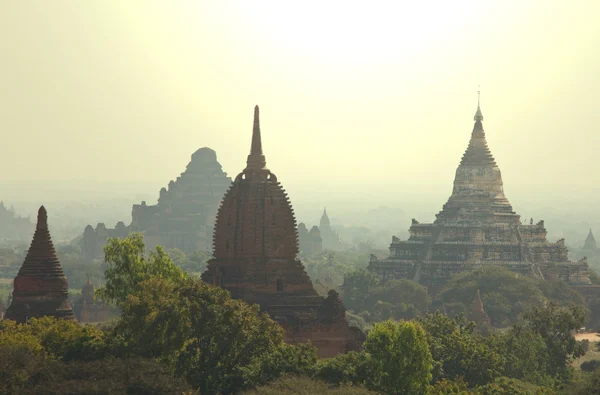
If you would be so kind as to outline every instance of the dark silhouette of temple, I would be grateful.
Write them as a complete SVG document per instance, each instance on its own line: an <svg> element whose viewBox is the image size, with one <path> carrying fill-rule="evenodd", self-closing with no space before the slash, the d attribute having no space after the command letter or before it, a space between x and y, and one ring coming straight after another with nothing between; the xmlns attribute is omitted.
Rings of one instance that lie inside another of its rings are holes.
<svg viewBox="0 0 600 395"><path fill-rule="evenodd" d="M597 243L591 229L590 229L587 237L582 248L583 250L595 252L599 249L598 248Z"/></svg>
<svg viewBox="0 0 600 395"><path fill-rule="evenodd" d="M103 223L99 223L95 229L90 225L85 228L82 241L83 256L88 260L103 258L103 248L109 237L123 238L132 232L143 232L145 245L150 248L160 245L167 249L176 248L188 253L210 249L214 223L219 203L231 182L231 178L222 169L214 150L204 147L194 152L186 169L175 181L169 181L168 188L161 188L157 205L147 205L145 201L132 207L132 223L128 226L119 221L114 229L108 229Z"/></svg>
<svg viewBox="0 0 600 395"><path fill-rule="evenodd" d="M62 269L52 242L48 227L46 209L42 205L38 212L37 224L31 245L22 266L14 280L14 288L12 300L4 318L24 323L30 318L37 318L45 316L50 316L68 320L75 319L68 297L68 284L67 279Z"/></svg>
<svg viewBox="0 0 600 395"><path fill-rule="evenodd" d="M501 266L513 271L543 279L562 279L574 285L590 284L587 261L583 259L577 262L569 261L564 239L553 242L548 242L543 221L523 225L505 195L500 170L488 147L482 122L483 117L479 104L474 118L475 122L468 147L457 169L451 196L432 224L423 224L413 219L408 240L402 241L393 236L388 259L380 259L372 255L368 268L386 278L407 278L431 286L440 286L454 274L475 269L487 265Z"/></svg>
<svg viewBox="0 0 600 395"><path fill-rule="evenodd" d="M238 175L224 197L217 215L214 237L214 256L202 278L205 282L217 285L229 291L234 298L257 304L286 330L285 340L291 344L311 341L317 348L320 356L328 357L361 347L363 334L356 328L350 328L346 320L344 307L335 291L330 292L327 298L320 297L315 290L301 262L297 260L298 248L298 236L295 217L289 198L275 175L266 166L266 160L263 154L259 118L259 108L255 107L251 149L246 168Z"/></svg>

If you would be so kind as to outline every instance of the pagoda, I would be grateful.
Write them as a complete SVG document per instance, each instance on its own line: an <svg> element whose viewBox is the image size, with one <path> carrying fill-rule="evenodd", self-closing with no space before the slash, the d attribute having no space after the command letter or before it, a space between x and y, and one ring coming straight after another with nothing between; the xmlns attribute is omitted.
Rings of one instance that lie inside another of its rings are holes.
<svg viewBox="0 0 600 395"><path fill-rule="evenodd" d="M590 229L587 237L582 248L584 250L594 251L598 250L597 243L591 229Z"/></svg>
<svg viewBox="0 0 600 395"><path fill-rule="evenodd" d="M432 224L423 224L413 218L408 240L403 241L393 236L388 259L379 259L372 254L368 268L386 278L407 278L428 286L441 287L452 275L487 265L497 265L522 274L534 276L541 279L550 278L555 279L560 278L574 285L590 284L586 258L576 262L569 261L564 239L553 242L548 242L544 221L523 224L505 195L500 170L487 144L482 112L478 102L469 144L456 171L452 194Z"/></svg>
<svg viewBox="0 0 600 395"><path fill-rule="evenodd" d="M472 309L469 315L469 319L477 324L482 329L486 327L491 325L491 320L487 313L485 312L479 289L477 289L476 296L473 304Z"/></svg>
<svg viewBox="0 0 600 395"><path fill-rule="evenodd" d="M132 223L128 227L122 222L117 223L115 229L109 229L102 223L98 224L95 229L90 225L85 228L82 241L84 254L87 260L102 258L104 245L110 237L122 238L133 232L140 232L144 234L145 245L151 249L158 245L168 249L176 248L188 253L210 249L214 223L219 203L232 180L222 169L215 151L204 146L193 153L185 171L175 180L171 180L168 185L160 190L157 204L149 205L144 201L132 207Z"/></svg>
<svg viewBox="0 0 600 395"><path fill-rule="evenodd" d="M42 205L38 212L36 229L30 247L23 264L14 280L14 288L12 301L5 315L5 319L14 320L23 324L30 318L39 318L45 316L50 316L68 320L74 320L74 314L68 298L68 283L56 254L50 235L47 222L47 211Z"/></svg>
<svg viewBox="0 0 600 395"><path fill-rule="evenodd" d="M267 168L262 146L258 105L254 111L254 121L250 154L247 159L247 166L235 179L223 199L217 215L214 234L214 256L202 277L205 282L219 286L229 291L232 297L240 299L252 304L257 304L284 328L286 342L293 344L311 342L316 346L321 357L329 357L350 350L359 348L363 335L357 328L350 328L344 314L345 310L336 292L331 292L326 299L318 295L301 262L297 260L298 248L298 235L293 208L287 195L274 173Z"/></svg>

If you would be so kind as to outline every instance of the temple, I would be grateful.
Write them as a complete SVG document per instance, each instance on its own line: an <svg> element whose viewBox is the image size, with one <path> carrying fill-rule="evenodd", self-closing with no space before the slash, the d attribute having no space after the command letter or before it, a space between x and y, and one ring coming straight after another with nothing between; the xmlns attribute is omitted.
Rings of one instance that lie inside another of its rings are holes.
<svg viewBox="0 0 600 395"><path fill-rule="evenodd" d="M594 252L598 250L597 244L594 236L592 232L592 229L590 229L587 237L582 248L583 250L592 251Z"/></svg>
<svg viewBox="0 0 600 395"><path fill-rule="evenodd" d="M145 245L150 248L160 245L167 249L176 248L188 253L200 250L210 250L211 238L218 205L231 182L231 178L223 171L214 150L204 147L194 152L186 169L175 181L170 181L167 188L161 188L157 205L148 205L144 202L134 205L132 211L132 223L126 227L123 222L119 222L114 229L109 229L102 223L98 224L95 229L90 225L86 227L83 235L82 246L84 257L88 260L103 258L103 248L108 238L113 237L123 238L132 232L143 232Z"/></svg>
<svg viewBox="0 0 600 395"><path fill-rule="evenodd" d="M522 274L534 276L541 279L562 279L573 285L585 285L590 283L586 258L576 262L569 261L564 239L553 242L548 242L544 221L524 225L504 194L503 183L500 170L488 146L483 126L483 116L479 104L474 119L475 123L469 144L456 171L453 190L451 196L431 224L423 224L413 219L408 240L403 241L393 236L388 258L382 259L372 256L368 268L386 278L407 278L432 287L442 286L452 275L487 265L497 265Z"/></svg>
<svg viewBox="0 0 600 395"><path fill-rule="evenodd" d="M3 201L0 201L0 240L28 240L31 236L34 230L34 226L29 217L24 217L17 215L13 206L12 205L7 209Z"/></svg>
<svg viewBox="0 0 600 395"><path fill-rule="evenodd" d="M81 293L81 297L74 303L73 307L74 313L78 321L84 323L102 322L108 319L111 315L111 310L109 306L100 301L96 300L95 293L95 289L92 282L89 278L82 288Z"/></svg>
<svg viewBox="0 0 600 395"><path fill-rule="evenodd" d="M30 318L39 318L45 316L50 316L68 320L75 319L68 297L68 283L57 256L49 233L46 210L42 205L38 212L36 229L30 247L23 264L14 280L14 288L12 300L4 318L22 323L26 322Z"/></svg>
<svg viewBox="0 0 600 395"><path fill-rule="evenodd" d="M318 253L322 251L323 244L319 228L317 226L313 226L309 232L306 226L303 222L298 225L298 235L299 245L300 251L304 253L309 255Z"/></svg>
<svg viewBox="0 0 600 395"><path fill-rule="evenodd" d="M335 291L330 292L326 299L318 295L301 262L296 259L299 251L295 215L289 199L274 173L267 168L262 145L258 106L255 106L251 148L246 168L237 176L224 197L218 211L214 235L214 256L202 277L205 282L217 285L229 291L233 297L258 305L284 328L286 342L294 344L310 341L316 346L321 357L328 357L359 348L364 336L358 329L349 327L343 305Z"/></svg>
<svg viewBox="0 0 600 395"><path fill-rule="evenodd" d="M331 250L335 251L343 249L343 245L337 233L331 226L331 223L325 207L323 213L320 220L319 229L322 240L323 249Z"/></svg>

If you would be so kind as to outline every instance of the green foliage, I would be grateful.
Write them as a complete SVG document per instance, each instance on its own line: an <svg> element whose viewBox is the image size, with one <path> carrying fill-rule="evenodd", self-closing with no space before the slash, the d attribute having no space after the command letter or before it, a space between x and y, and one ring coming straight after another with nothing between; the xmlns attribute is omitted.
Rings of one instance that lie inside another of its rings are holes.
<svg viewBox="0 0 600 395"><path fill-rule="evenodd" d="M364 269L348 273L345 277L342 289L346 308L360 313L365 320L375 322L390 319L411 319L426 311L431 302L427 292L427 288L415 282L406 279L398 280L391 280L382 285L380 277Z"/></svg>
<svg viewBox="0 0 600 395"><path fill-rule="evenodd" d="M200 250L188 255L178 249L168 249L168 254L175 264L177 266L185 272L199 276L206 270L208 260L212 259L212 253Z"/></svg>
<svg viewBox="0 0 600 395"><path fill-rule="evenodd" d="M450 381L446 379L442 379L438 381L434 384L429 387L429 395L466 395L470 393L468 390L468 384L460 377L453 381Z"/></svg>
<svg viewBox="0 0 600 395"><path fill-rule="evenodd" d="M265 386L243 392L242 395L377 395L378 393L359 387L349 385L335 386L331 386L324 382L306 377L298 376L286 376Z"/></svg>
<svg viewBox="0 0 600 395"><path fill-rule="evenodd" d="M432 357L428 348L425 331L419 324L412 322L403 322L397 323L389 320L375 325L372 331L370 331L364 344L364 348L371 356L373 367L373 381L376 389L388 393L412 395L427 394L428 386L431 379Z"/></svg>
<svg viewBox="0 0 600 395"><path fill-rule="evenodd" d="M556 395L555 391L546 387L539 387L535 385L517 380L504 377L501 377L483 386L477 388L471 393L474 395Z"/></svg>
<svg viewBox="0 0 600 395"><path fill-rule="evenodd" d="M344 282L341 288L344 299L344 304L347 309L359 312L363 311L367 307L365 301L366 296L371 294L373 290L379 287L382 279L376 274L365 269L361 269L348 273L344 278Z"/></svg>
<svg viewBox="0 0 600 395"><path fill-rule="evenodd" d="M93 360L105 357L108 352L104 339L104 332L92 326L81 326L75 322L62 320L51 317L44 317L39 319L33 318L29 320L27 324L19 324L11 320L0 321L0 345L18 347L31 352L42 353L52 359L61 359L66 361L75 360Z"/></svg>
<svg viewBox="0 0 600 395"><path fill-rule="evenodd" d="M372 388L377 384L373 382L373 362L370 354L363 352L351 352L341 354L331 358L318 361L317 368L316 377L335 385L346 384L363 385Z"/></svg>
<svg viewBox="0 0 600 395"><path fill-rule="evenodd" d="M526 322L525 327L539 334L543 340L546 346L547 356L547 370L550 375L563 375L569 373L570 369L569 364L575 359L585 354L582 343L576 341L572 333L577 329L583 326L585 319L585 312L581 307L564 308L550 302L546 307L534 307L524 315Z"/></svg>
<svg viewBox="0 0 600 395"><path fill-rule="evenodd" d="M553 384L553 378L551 374L548 374L548 364L546 348L546 344L540 334L533 329L519 325L508 331L496 336L495 340L499 350L505 358L504 375L508 377L515 378L538 384Z"/></svg>
<svg viewBox="0 0 600 395"><path fill-rule="evenodd" d="M501 375L504 364L504 358L487 339L474 331L474 323L467 321L462 315L452 319L437 312L433 314L429 314L422 318L417 320L427 332L427 341L434 361L433 366L433 381L436 382L443 379L454 381L461 377L471 385L482 385Z"/></svg>
<svg viewBox="0 0 600 395"><path fill-rule="evenodd" d="M186 393L191 394L192 389L184 380L173 377L168 368L153 361L138 358L120 359L105 359L101 361L69 363L59 360L50 359L37 352L28 351L16 346L2 345L0 349L0 393L27 395L60 394L86 395L95 394L178 394Z"/></svg>
<svg viewBox="0 0 600 395"><path fill-rule="evenodd" d="M206 284L194 278L188 278L176 282L154 277L137 285L136 293L130 296L121 304L122 312L121 320L116 327L116 331L124 340L131 354L157 358L172 366L176 373L186 378L204 394L217 393L230 393L240 389L244 384L242 368L254 363L257 358L277 350L283 339L283 330L265 314L259 314L258 305L250 306L241 301L231 299L226 291Z"/></svg>
<svg viewBox="0 0 600 395"><path fill-rule="evenodd" d="M253 387L267 383L285 374L307 375L309 376L313 374L318 360L316 350L316 348L309 343L296 345L291 345L284 343L280 343L272 352L261 355L248 365L241 368L245 387Z"/></svg>
<svg viewBox="0 0 600 395"><path fill-rule="evenodd" d="M480 290L485 309L491 320L493 325L497 327L505 327L518 321L520 314L526 311L528 307L542 305L545 298L538 281L531 277L520 275L503 268L495 266L489 266L469 272L463 273L455 277L449 282L446 290L441 293L440 297L446 303L461 303L467 306L472 306L478 288Z"/></svg>
<svg viewBox="0 0 600 395"><path fill-rule="evenodd" d="M568 395L600 395L600 369L593 370L593 372L581 374L579 378L571 384L568 388L563 391L563 394Z"/></svg>
<svg viewBox="0 0 600 395"><path fill-rule="evenodd" d="M156 251L146 255L142 235L138 233L132 233L124 239L110 238L104 249L106 268L105 272L106 284L96 291L97 295L104 300L115 302L119 305L125 301L129 295L134 294L141 283L153 277L158 277L170 281L181 281L185 276L184 272L178 268L160 246L157 246Z"/></svg>
<svg viewBox="0 0 600 395"><path fill-rule="evenodd" d="M588 372L592 372L600 368L600 360L596 359L595 360L591 360L583 362L580 367L582 371Z"/></svg>

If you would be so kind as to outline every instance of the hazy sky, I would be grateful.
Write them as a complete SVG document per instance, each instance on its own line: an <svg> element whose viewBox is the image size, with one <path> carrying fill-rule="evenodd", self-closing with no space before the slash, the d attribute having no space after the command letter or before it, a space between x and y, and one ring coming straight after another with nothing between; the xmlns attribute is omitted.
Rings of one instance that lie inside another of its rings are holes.
<svg viewBox="0 0 600 395"><path fill-rule="evenodd" d="M519 202L556 196L593 198L600 193L597 156L600 152L600 1L412 1L366 2L338 1L119 1L0 1L0 195L10 196L16 184L32 184L26 193L43 198L48 179L64 190L86 189L91 183L143 185L154 194L183 171L193 152L204 145L215 149L223 168L233 177L244 167L250 144L253 105L260 104L264 147L269 167L276 173L294 201L316 196L322 201L356 190L355 194L384 202L440 196L439 207L449 195L455 170L469 140L479 84L487 139L502 171L508 197L517 207Z"/></svg>

